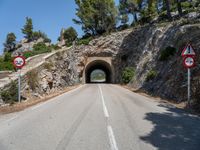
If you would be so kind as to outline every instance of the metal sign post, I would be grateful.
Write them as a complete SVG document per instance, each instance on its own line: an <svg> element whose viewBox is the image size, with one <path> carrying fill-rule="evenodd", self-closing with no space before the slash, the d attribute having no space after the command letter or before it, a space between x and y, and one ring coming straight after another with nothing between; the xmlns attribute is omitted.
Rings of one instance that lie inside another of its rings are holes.
<svg viewBox="0 0 200 150"><path fill-rule="evenodd" d="M188 72L188 99L187 97L188 101L188 105L190 106L191 102L190 97L191 99L191 67L192 69L195 65L195 55L196 55L192 46L190 45L192 44L188 44L183 50L182 52L182 56L184 60L183 63L185 68L187 68Z"/></svg>
<svg viewBox="0 0 200 150"><path fill-rule="evenodd" d="M188 69L188 105L190 105L190 96L191 96L190 92L190 88L191 84L190 86L191 81L190 83L191 79L191 72L189 67Z"/></svg>
<svg viewBox="0 0 200 150"><path fill-rule="evenodd" d="M21 70L22 68L25 64L25 58L21 56L18 56L13 59L13 64L17 69L18 67L19 72L18 77L18 101L20 104L21 100Z"/></svg>
<svg viewBox="0 0 200 150"><path fill-rule="evenodd" d="M20 104L21 100L21 69L19 69L18 83L18 101Z"/></svg>

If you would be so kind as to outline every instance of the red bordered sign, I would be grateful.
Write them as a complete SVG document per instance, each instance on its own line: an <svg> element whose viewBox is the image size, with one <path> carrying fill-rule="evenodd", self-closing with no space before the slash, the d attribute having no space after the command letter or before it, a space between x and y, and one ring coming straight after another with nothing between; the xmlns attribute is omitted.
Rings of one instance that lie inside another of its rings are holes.
<svg viewBox="0 0 200 150"><path fill-rule="evenodd" d="M184 59L183 63L186 68L191 68L195 67L195 58L192 56L186 56Z"/></svg>
<svg viewBox="0 0 200 150"><path fill-rule="evenodd" d="M14 56L13 63L14 67L18 68L19 69L20 69L24 66L26 62L25 63L25 58L22 56L16 56L15 58Z"/></svg>
<svg viewBox="0 0 200 150"><path fill-rule="evenodd" d="M194 49L191 44L188 44L183 50L181 55L182 57L191 56L195 56L196 54L194 50Z"/></svg>

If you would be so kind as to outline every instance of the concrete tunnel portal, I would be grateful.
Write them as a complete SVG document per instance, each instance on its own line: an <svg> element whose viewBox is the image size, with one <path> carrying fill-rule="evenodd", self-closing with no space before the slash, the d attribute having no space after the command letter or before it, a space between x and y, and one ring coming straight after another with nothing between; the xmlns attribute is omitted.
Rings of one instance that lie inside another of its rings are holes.
<svg viewBox="0 0 200 150"><path fill-rule="evenodd" d="M95 61L94 57L92 60L88 62L85 68L84 75L85 79L85 83L96 83L96 82L91 80L91 74L96 70L100 70L104 72L105 74L105 80L102 82L99 83L112 83L113 81L113 74L112 70L111 61L108 61L108 59L104 60L100 59L96 59Z"/></svg>

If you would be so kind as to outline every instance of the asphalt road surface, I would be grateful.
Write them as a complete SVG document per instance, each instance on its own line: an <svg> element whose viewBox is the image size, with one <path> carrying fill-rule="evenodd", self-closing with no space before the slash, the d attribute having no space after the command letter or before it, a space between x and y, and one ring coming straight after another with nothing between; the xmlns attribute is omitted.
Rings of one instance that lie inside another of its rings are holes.
<svg viewBox="0 0 200 150"><path fill-rule="evenodd" d="M84 85L79 88L59 96L49 101L37 105L20 112L6 115L0 116L0 150L157 150L200 150L200 118L194 115L189 114L165 103L159 103L152 99L136 94L116 85L96 84L91 84L89 85Z"/></svg>

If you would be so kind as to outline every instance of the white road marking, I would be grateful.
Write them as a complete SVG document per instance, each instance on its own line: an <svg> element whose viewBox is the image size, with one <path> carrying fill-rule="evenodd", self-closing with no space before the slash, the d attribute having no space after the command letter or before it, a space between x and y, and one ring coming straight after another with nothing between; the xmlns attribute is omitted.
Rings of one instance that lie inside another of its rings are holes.
<svg viewBox="0 0 200 150"><path fill-rule="evenodd" d="M107 126L107 129L110 142L111 150L118 150L117 144L115 138L112 127L111 126Z"/></svg>
<svg viewBox="0 0 200 150"><path fill-rule="evenodd" d="M42 103L35 106L30 109L33 110L40 108L42 106L47 104L48 103L52 102L54 99L55 98L51 98L53 99L45 102L42 102ZM81 85L81 86L72 90L65 93L63 94L69 94L74 92L78 90L83 87L85 86L83 85ZM62 94L58 96L57 97L64 95Z"/></svg>
<svg viewBox="0 0 200 150"><path fill-rule="evenodd" d="M100 85L98 85L99 87L101 97L103 108L104 114L106 118L109 118L109 115L105 102L102 90Z"/></svg>

